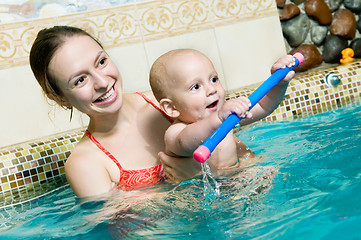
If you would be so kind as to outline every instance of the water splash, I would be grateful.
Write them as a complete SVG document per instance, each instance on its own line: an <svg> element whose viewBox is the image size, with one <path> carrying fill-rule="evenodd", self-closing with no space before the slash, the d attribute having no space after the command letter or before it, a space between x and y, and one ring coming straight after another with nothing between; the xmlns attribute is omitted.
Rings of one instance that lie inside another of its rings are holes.
<svg viewBox="0 0 361 240"><path fill-rule="evenodd" d="M207 201L211 201L220 196L220 185L213 176L209 166L207 162L205 162L201 164L202 169L202 173L203 177L202 179L204 184L203 191L204 196L206 200Z"/></svg>

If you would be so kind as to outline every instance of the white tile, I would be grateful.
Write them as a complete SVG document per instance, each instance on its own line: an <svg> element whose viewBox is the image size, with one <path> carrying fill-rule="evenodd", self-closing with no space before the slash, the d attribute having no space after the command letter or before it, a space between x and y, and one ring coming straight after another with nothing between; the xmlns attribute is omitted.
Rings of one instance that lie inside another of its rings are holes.
<svg viewBox="0 0 361 240"><path fill-rule="evenodd" d="M112 59L118 67L122 77L123 81L123 92L129 92L142 91L149 90L148 77L149 68L145 52L143 43L136 43L138 44L127 45L123 47L118 47L110 49L107 51Z"/></svg>
<svg viewBox="0 0 361 240"><path fill-rule="evenodd" d="M46 98L37 82L33 76L29 66L21 66L0 70L0 94L0 98L3 103L1 106L2 117L0 119L0 146L5 146L57 133L81 127L86 126L88 119L82 114L75 112L71 123L69 120L70 116L70 111L64 110L51 101Z"/></svg>
<svg viewBox="0 0 361 240"><path fill-rule="evenodd" d="M210 58L214 65L214 66L218 73L221 80L222 84L225 84L223 70L221 64L220 58L214 33L213 29L206 30L169 37L163 39L150 41L145 43L146 51L149 62L149 68L154 61L161 55L166 52L170 50L182 48L188 48L195 49L203 53ZM224 85L225 89L227 87Z"/></svg>
<svg viewBox="0 0 361 240"><path fill-rule="evenodd" d="M243 21L229 25L216 27L215 31L218 44L225 77L227 84L229 90L235 89L252 84L262 82L270 76L270 69L273 63L280 57L286 54L281 27L279 21L278 16L274 16Z"/></svg>

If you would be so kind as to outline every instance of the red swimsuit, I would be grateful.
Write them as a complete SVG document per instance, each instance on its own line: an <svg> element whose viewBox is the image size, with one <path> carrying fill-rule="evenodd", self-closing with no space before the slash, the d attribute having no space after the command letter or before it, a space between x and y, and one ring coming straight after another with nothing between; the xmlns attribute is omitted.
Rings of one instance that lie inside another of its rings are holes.
<svg viewBox="0 0 361 240"><path fill-rule="evenodd" d="M125 190L131 190L135 188L143 187L151 185L161 181L164 179L164 170L161 164L149 168L137 170L127 170L122 168L117 159L98 142L91 134L87 129L85 132L90 139L91 140L117 165L120 171L120 179L118 183L118 188ZM141 96L149 103L161 112L171 123L173 120L167 116L164 112L142 93L136 92Z"/></svg>

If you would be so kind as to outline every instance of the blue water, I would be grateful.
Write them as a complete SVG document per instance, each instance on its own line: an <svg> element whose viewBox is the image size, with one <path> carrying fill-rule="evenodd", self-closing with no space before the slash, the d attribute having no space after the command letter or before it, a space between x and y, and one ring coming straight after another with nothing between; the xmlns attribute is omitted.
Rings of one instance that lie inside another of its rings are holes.
<svg viewBox="0 0 361 240"><path fill-rule="evenodd" d="M253 151L264 157L253 166L232 177L218 178L220 194L205 198L201 177L176 185L167 184L136 192L123 193L119 191L97 199L81 201L74 196L70 188L66 187L51 194L30 202L0 210L0 239L230 239L361 239L361 106L351 106L341 109L293 121L263 122L244 128L238 135Z"/></svg>

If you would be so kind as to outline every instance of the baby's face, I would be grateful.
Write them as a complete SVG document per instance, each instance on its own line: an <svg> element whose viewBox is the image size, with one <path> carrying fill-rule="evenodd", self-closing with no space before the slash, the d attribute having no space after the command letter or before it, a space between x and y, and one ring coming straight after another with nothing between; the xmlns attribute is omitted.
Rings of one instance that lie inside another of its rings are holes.
<svg viewBox="0 0 361 240"><path fill-rule="evenodd" d="M218 75L213 65L209 59L201 53L193 51L177 55L169 63L169 75L171 75L169 79L173 79L171 86L172 99L176 108L180 113L178 119L184 122L189 123L195 122L208 116L219 109L224 104L225 98L225 92L218 78Z"/></svg>

